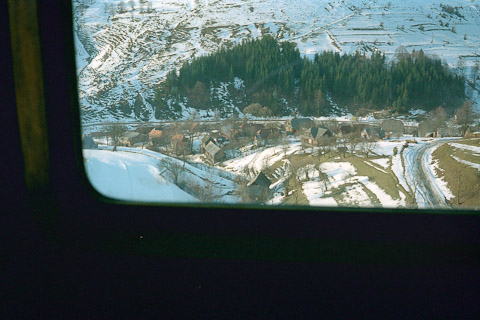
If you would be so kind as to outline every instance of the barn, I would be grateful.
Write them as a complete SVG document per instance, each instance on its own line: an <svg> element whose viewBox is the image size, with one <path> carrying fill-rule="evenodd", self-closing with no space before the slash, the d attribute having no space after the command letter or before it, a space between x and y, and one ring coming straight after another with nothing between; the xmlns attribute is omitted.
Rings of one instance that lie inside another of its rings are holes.
<svg viewBox="0 0 480 320"><path fill-rule="evenodd" d="M210 141L204 149L205 153L205 156L213 163L214 163L225 160L226 156L223 150L214 143L215 142Z"/></svg>
<svg viewBox="0 0 480 320"><path fill-rule="evenodd" d="M271 181L267 178L263 172L259 172L247 185L247 195L249 200L255 202L264 202L268 197L270 193L269 185L270 187Z"/></svg>
<svg viewBox="0 0 480 320"><path fill-rule="evenodd" d="M417 133L418 137L436 137L438 136L437 129L437 124L433 121L429 120L425 120L421 122L420 122L418 126Z"/></svg>
<svg viewBox="0 0 480 320"><path fill-rule="evenodd" d="M290 120L290 126L289 130L295 133L302 129L306 129L315 126L315 124L313 120L309 118L295 118Z"/></svg>
<svg viewBox="0 0 480 320"><path fill-rule="evenodd" d="M385 135L387 138L396 137L402 137L404 133L404 125L402 121L400 120L392 119L388 119L383 121L381 125L381 129L384 131Z"/></svg>
<svg viewBox="0 0 480 320"><path fill-rule="evenodd" d="M328 129L324 127L313 127L306 131L306 132L302 137L302 143L310 145L318 145L323 139L328 138L333 136L333 132L332 132Z"/></svg>
<svg viewBox="0 0 480 320"><path fill-rule="evenodd" d="M382 139L385 137L385 133L383 131L380 127L375 126L373 127L368 127L363 130L361 134L362 137L366 139Z"/></svg>

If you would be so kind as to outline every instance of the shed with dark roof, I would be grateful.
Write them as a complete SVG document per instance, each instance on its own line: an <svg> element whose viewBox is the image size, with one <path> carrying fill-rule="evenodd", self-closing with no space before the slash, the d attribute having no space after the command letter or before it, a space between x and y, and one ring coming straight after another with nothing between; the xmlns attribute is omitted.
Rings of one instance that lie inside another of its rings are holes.
<svg viewBox="0 0 480 320"><path fill-rule="evenodd" d="M268 197L270 193L270 188L271 182L266 176L263 172L259 172L256 176L247 183L247 193L249 201L258 202L264 202Z"/></svg>
<svg viewBox="0 0 480 320"><path fill-rule="evenodd" d="M362 137L368 139L382 139L385 137L385 133L384 132L380 127L375 126L373 127L368 127L363 130L361 134Z"/></svg>

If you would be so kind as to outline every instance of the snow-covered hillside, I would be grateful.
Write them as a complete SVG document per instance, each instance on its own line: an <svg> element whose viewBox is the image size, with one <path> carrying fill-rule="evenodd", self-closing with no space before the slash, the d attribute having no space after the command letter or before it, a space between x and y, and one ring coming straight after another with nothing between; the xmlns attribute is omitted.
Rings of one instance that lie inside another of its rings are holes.
<svg viewBox="0 0 480 320"><path fill-rule="evenodd" d="M118 151L112 152L111 147L101 146L100 149L91 150L83 149L84 162L87 175L92 185L98 192L107 197L120 200L147 202L157 202L184 203L204 201L211 201L227 203L240 201L232 193L236 188L236 184L231 180L229 175L223 174L214 168L200 169L176 159L152 151L134 148L118 147ZM172 171L178 169L176 173Z"/></svg>
<svg viewBox="0 0 480 320"><path fill-rule="evenodd" d="M165 0L131 1L103 0L74 0L75 40L79 81L79 94L84 124L118 119L135 120L135 114L121 115L119 108L122 103L132 106L136 100L140 101L144 118L154 120L154 110L149 100L153 98L155 85L162 81L166 73L192 58L214 51L223 45L229 47L246 39L260 37L265 34L271 34L281 41L294 41L302 53L308 56L324 50L332 50L347 54L359 50L370 52L381 49L390 58L400 44L409 50L422 49L428 54L436 55L454 67L463 66L470 67L480 60L480 4L473 0L453 0L442 3L430 0L420 2L411 0L394 1L380 0L260 0L256 1L236 0L187 0L183 1Z"/></svg>
<svg viewBox="0 0 480 320"><path fill-rule="evenodd" d="M300 143L294 139L290 140L288 146L267 146L256 149L212 166L202 162L204 158L194 155L188 163L153 151L136 148L118 147L118 151L112 152L110 147L102 145L96 150L83 149L87 175L94 188L103 195L115 199L130 201L167 203L210 202L217 203L242 203L242 185L238 177L250 180L260 172L267 172L272 183L269 187L271 194L265 204L273 205L304 204L312 206L345 206L397 208L415 206L422 208L448 207L447 202L454 198L451 188L438 174L438 161L432 158L433 151L443 144L448 142L453 147L472 151L478 154L479 147L457 143L451 138L434 139L405 137L400 139L380 141L374 143L373 156L366 158L360 150L345 157L340 155L318 158L317 150L302 147ZM296 175L300 184L292 190L291 180L292 175ZM165 164L177 164L177 175ZM299 167L299 163L305 160L309 161ZM471 161L466 161L467 165L472 165ZM473 164L476 169L479 164Z"/></svg>

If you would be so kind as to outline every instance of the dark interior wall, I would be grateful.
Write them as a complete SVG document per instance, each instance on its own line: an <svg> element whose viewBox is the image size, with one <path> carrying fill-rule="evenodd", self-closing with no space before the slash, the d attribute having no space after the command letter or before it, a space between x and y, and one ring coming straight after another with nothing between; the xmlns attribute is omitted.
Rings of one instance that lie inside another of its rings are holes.
<svg viewBox="0 0 480 320"><path fill-rule="evenodd" d="M41 59L44 67L49 141L49 164L54 172L43 200L25 184L25 171L16 106L12 64L3 71L1 118L6 126L7 138L1 139L2 190L0 282L0 317L4 319L21 318L106 318L160 316L222 317L245 318L326 316L338 317L401 318L437 317L448 318L476 318L480 313L479 293L478 218L424 217L420 215L415 219L401 215L381 216L377 214L336 212L337 216L304 210L290 212L271 210L266 212L202 208L166 208L148 208L133 206L119 206L96 200L86 188L76 162L75 111L64 107L71 104L72 94L68 72L71 59L59 33L41 33L44 54ZM63 23L59 1L43 1L40 7L40 25L56 31ZM0 49L7 62L12 60L9 32L0 32ZM1 30L8 30L7 2L1 2Z"/></svg>

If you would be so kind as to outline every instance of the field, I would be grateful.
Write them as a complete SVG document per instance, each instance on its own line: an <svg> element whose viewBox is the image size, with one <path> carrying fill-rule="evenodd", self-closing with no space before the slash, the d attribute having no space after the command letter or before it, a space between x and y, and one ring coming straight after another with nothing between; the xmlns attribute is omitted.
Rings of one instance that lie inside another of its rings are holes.
<svg viewBox="0 0 480 320"><path fill-rule="evenodd" d="M437 149L433 154L435 160L439 162L437 171L439 175L443 177L447 182L455 197L449 201L452 205L467 208L476 207L480 207L480 138L468 138L445 144Z"/></svg>
<svg viewBox="0 0 480 320"><path fill-rule="evenodd" d="M480 159L478 149L478 139L427 139L408 137L372 142L371 150L367 155L360 145L343 153L334 148L326 151L322 148L303 145L297 138L291 136L287 142L261 146L251 143L240 147L225 160L213 164L202 154L196 153L183 157L176 158L166 154L138 148L119 147L120 152L111 152L111 146L100 145L100 150L93 151L87 150L84 154L87 165L87 172L93 181L94 186L103 194L115 198L152 202L183 202L187 201L215 203L250 203L245 197L246 185L261 172L270 180L268 196L256 204L280 205L405 208L478 207L478 191ZM160 192L155 197L156 188L173 188L178 191L178 198L175 192ZM110 173L102 167L107 163L118 169L118 173ZM117 190L118 186L131 183L132 179L137 182L128 189ZM166 165L175 162L175 170ZM106 141L96 140L102 144ZM124 181L111 182L117 179ZM460 189L457 181L461 181Z"/></svg>

